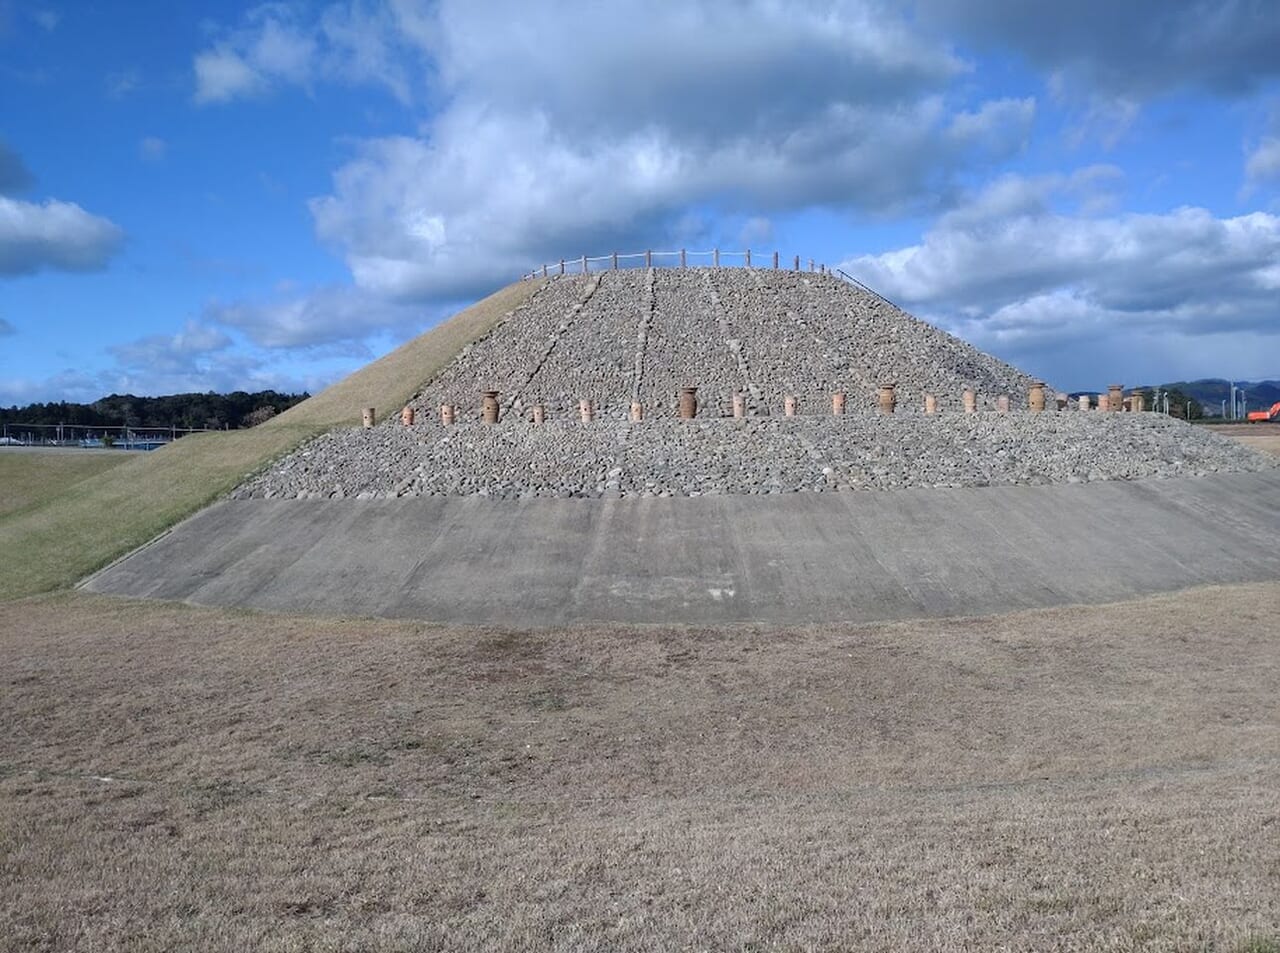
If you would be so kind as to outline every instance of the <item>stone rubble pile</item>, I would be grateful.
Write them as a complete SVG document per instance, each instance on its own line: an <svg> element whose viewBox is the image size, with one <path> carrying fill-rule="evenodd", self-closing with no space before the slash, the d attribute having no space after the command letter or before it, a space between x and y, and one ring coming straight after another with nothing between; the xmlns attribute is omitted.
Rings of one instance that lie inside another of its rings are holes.
<svg viewBox="0 0 1280 953"><path fill-rule="evenodd" d="M590 400L601 417L626 420L633 399L642 403L646 417L676 416L679 388L697 386L702 416L717 417L729 407L734 393L743 393L751 416L781 416L786 395L795 395L805 407L829 406L832 392L847 391L850 412L871 411L881 382L896 382L900 411L919 413L925 392L939 395L942 407L958 408L963 389L976 390L980 408L993 409L1000 394L1008 395L1014 407L1025 407L1031 377L830 274L743 268L692 268L684 269L631 269L553 278L481 340L470 346L411 402L418 416L435 416L443 402L456 406L459 420L480 419L482 392L498 390L505 415L542 403L549 418L576 416L579 400Z"/></svg>
<svg viewBox="0 0 1280 953"><path fill-rule="evenodd" d="M477 495L503 499L672 496L883 490L918 487L1072 483L1262 470L1277 466L1276 460L1205 430L1153 413L1015 413L869 415L679 419L663 418L634 423L600 419L588 424L552 419L538 427L513 416L495 426L468 422L447 427L430 420L406 428L397 423L325 434L239 487L234 498L386 498L429 495Z"/></svg>

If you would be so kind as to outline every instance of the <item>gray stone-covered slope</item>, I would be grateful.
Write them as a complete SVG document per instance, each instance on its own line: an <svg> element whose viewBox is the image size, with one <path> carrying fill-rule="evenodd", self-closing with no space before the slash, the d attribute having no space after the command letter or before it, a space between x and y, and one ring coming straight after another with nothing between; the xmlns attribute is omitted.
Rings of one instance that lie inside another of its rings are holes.
<svg viewBox="0 0 1280 953"><path fill-rule="evenodd" d="M750 416L781 416L785 395L796 395L803 413L828 412L834 391L847 392L849 413L872 412L880 383L897 382L900 413L919 413L925 392L937 395L943 408L959 406L964 388L974 388L983 407L993 407L998 394L1009 394L1014 406L1025 406L1031 378L1011 366L833 276L780 270L735 268L627 269L554 279L481 340L467 348L412 401L419 415L436 415L441 403L456 405L460 419L479 418L483 390L500 390L504 412L524 415L533 404L545 404L549 418L574 418L580 399L590 399L603 417L625 419L633 399L642 402L647 417L675 416L680 387L699 387L700 417L728 416L734 392L745 394Z"/></svg>
<svg viewBox="0 0 1280 953"><path fill-rule="evenodd" d="M1005 413L869 416L865 415L679 420L670 417L636 423L601 419L588 424L554 421L538 427L514 417L496 425L467 422L446 428L432 418L409 427L395 425L332 432L315 440L235 491L236 498L381 498L436 495L487 496L494 498L680 496L898 489L902 488L1071 483L1270 470L1277 461L1212 432L1155 413Z"/></svg>

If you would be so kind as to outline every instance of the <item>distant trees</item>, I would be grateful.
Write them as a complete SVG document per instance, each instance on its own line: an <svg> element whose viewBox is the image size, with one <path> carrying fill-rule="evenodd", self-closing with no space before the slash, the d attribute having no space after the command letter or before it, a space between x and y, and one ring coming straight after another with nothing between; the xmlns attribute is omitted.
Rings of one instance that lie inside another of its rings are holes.
<svg viewBox="0 0 1280 953"><path fill-rule="evenodd" d="M89 404L65 402L35 403L21 407L0 408L0 424L63 424L86 427L119 426L141 429L189 428L236 429L255 425L308 398L309 393L289 394L270 390L251 393L239 391L224 395L211 392L152 397L114 394Z"/></svg>
<svg viewBox="0 0 1280 953"><path fill-rule="evenodd" d="M1187 420L1195 420L1203 418L1203 409L1200 403L1176 387L1171 386L1159 388L1159 393L1168 395L1169 415ZM1163 410L1163 400L1160 407L1155 405L1157 389L1149 388L1141 388L1135 391L1143 396L1146 408L1150 410Z"/></svg>

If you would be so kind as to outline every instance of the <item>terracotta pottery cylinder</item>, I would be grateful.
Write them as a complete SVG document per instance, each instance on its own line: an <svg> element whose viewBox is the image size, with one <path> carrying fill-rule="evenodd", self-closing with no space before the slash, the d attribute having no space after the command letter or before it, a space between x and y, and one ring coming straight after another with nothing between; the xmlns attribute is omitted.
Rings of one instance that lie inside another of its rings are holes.
<svg viewBox="0 0 1280 953"><path fill-rule="evenodd" d="M846 408L846 403L847 397L845 392L842 391L832 394L832 411L833 415L844 415Z"/></svg>
<svg viewBox="0 0 1280 953"><path fill-rule="evenodd" d="M532 409L532 423L536 425L542 425L545 421L545 406L542 404L535 404Z"/></svg>
<svg viewBox="0 0 1280 953"><path fill-rule="evenodd" d="M997 411L1000 413L1008 413L1010 409L1010 399L1008 395L1002 395L997 396Z"/></svg>
<svg viewBox="0 0 1280 953"><path fill-rule="evenodd" d="M363 427L367 429L375 426L376 422L376 409L372 407L362 409L362 419Z"/></svg>
<svg viewBox="0 0 1280 953"><path fill-rule="evenodd" d="M937 399L935 395L927 394L924 399L924 412L928 415L932 415L937 413Z"/></svg>
<svg viewBox="0 0 1280 953"><path fill-rule="evenodd" d="M683 419L693 419L697 413L697 387L681 387L679 403L679 416Z"/></svg>
<svg viewBox="0 0 1280 953"><path fill-rule="evenodd" d="M632 422L641 422L643 419L643 406L641 402L637 401L632 401L630 407L630 411L629 415Z"/></svg>
<svg viewBox="0 0 1280 953"><path fill-rule="evenodd" d="M1034 381L1029 392L1028 403L1029 409L1033 412L1043 412L1046 406L1045 389L1045 383L1042 381Z"/></svg>
<svg viewBox="0 0 1280 953"><path fill-rule="evenodd" d="M450 426L454 424L455 420L455 410L453 406L449 404L442 404L440 407L440 413L441 423L446 426Z"/></svg>
<svg viewBox="0 0 1280 953"><path fill-rule="evenodd" d="M590 423L593 419L594 414L592 401L588 399L581 399L579 404L580 418L582 423Z"/></svg>
<svg viewBox="0 0 1280 953"><path fill-rule="evenodd" d="M1145 398L1143 394L1139 393L1135 393L1130 397L1131 405L1131 410L1134 412L1145 412Z"/></svg>
<svg viewBox="0 0 1280 953"><path fill-rule="evenodd" d="M796 416L798 403L797 398L793 395L786 395L784 399L784 412L785 416L790 417Z"/></svg>
<svg viewBox="0 0 1280 953"><path fill-rule="evenodd" d="M415 410L411 407L407 406L402 409L401 418L402 425L406 427L413 426L415 418Z"/></svg>
<svg viewBox="0 0 1280 953"><path fill-rule="evenodd" d="M499 402L499 392L495 390L483 392L483 418L485 423L490 424L498 423L500 413Z"/></svg>
<svg viewBox="0 0 1280 953"><path fill-rule="evenodd" d="M1123 384L1114 384L1109 386L1108 400L1109 404L1108 410L1115 412L1120 412L1123 408Z"/></svg>
<svg viewBox="0 0 1280 953"><path fill-rule="evenodd" d="M732 399L732 410L734 418L741 418L745 417L745 396L739 392L734 392Z"/></svg>
<svg viewBox="0 0 1280 953"><path fill-rule="evenodd" d="M977 408L977 397L974 391L970 389L966 389L963 393L963 404L964 412L968 414L975 413Z"/></svg>
<svg viewBox="0 0 1280 953"><path fill-rule="evenodd" d="M1080 411L1090 411L1091 403L1089 395L1080 395L1078 402L1078 407Z"/></svg>
<svg viewBox="0 0 1280 953"><path fill-rule="evenodd" d="M896 382L888 382L880 384L878 398L878 409L881 414L890 414L894 413L896 405Z"/></svg>

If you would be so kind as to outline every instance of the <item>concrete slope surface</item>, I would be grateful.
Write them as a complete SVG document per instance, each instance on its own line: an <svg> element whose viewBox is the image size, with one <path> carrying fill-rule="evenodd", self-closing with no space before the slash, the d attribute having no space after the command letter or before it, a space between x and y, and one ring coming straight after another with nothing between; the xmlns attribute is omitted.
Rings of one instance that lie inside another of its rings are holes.
<svg viewBox="0 0 1280 953"><path fill-rule="evenodd" d="M230 500L217 504L82 584L93 592L283 611L542 627L581 622L675 623L864 621L993 613L1031 607L1111 601L1189 586L1280 579L1280 471L1195 478L1087 484L721 497L499 501L473 497L329 501Z"/></svg>

